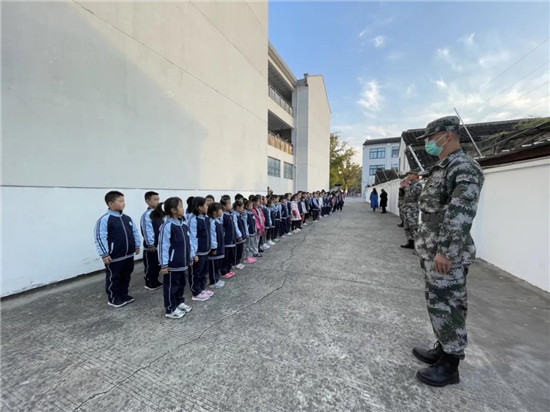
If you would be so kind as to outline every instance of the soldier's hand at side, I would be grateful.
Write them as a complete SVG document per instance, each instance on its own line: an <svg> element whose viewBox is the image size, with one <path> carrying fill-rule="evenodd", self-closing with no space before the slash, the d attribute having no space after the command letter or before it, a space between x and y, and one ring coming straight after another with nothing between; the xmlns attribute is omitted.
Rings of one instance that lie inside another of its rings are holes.
<svg viewBox="0 0 550 412"><path fill-rule="evenodd" d="M452 261L439 254L438 253L435 257L434 262L434 267L437 273L446 274L450 271L450 269Z"/></svg>

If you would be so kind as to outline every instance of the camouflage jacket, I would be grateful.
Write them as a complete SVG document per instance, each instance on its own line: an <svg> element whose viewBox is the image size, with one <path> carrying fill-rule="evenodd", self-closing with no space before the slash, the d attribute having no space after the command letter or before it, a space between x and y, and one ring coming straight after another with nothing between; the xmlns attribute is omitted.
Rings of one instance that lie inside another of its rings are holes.
<svg viewBox="0 0 550 412"><path fill-rule="evenodd" d="M405 208L418 208L418 204L419 200L422 190L422 185L419 181L412 183L405 187L405 191L404 195L403 206Z"/></svg>
<svg viewBox="0 0 550 412"><path fill-rule="evenodd" d="M422 259L433 260L437 253L456 263L469 264L475 259L475 246L470 231L476 213L479 198L484 179L483 171L477 162L465 154L463 150L459 149L435 165L429 173L419 200L420 211L432 220L420 223L415 242L416 251Z"/></svg>

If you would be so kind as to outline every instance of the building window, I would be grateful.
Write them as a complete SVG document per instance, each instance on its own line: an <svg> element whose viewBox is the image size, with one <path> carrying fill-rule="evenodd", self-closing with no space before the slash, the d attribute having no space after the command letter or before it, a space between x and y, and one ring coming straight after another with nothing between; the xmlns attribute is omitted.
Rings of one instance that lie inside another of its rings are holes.
<svg viewBox="0 0 550 412"><path fill-rule="evenodd" d="M384 148L371 148L370 151L370 159L380 159L385 158L386 153L386 149Z"/></svg>
<svg viewBox="0 0 550 412"><path fill-rule="evenodd" d="M375 176L376 171L380 169L384 170L384 165L371 165L369 168L369 175L373 176L374 174Z"/></svg>
<svg viewBox="0 0 550 412"><path fill-rule="evenodd" d="M271 176L280 177L280 160L270 157L268 157L268 175Z"/></svg>
<svg viewBox="0 0 550 412"><path fill-rule="evenodd" d="M399 170L399 164L395 163L397 164L392 164L391 168L392 166L392 170L393 169L397 171Z"/></svg>
<svg viewBox="0 0 550 412"><path fill-rule="evenodd" d="M391 157L394 158L400 157L399 156L399 147L397 146L393 146L395 147L392 147Z"/></svg>
<svg viewBox="0 0 550 412"><path fill-rule="evenodd" d="M283 169L284 174L284 178L289 179L293 179L293 165L286 162L284 162L284 171Z"/></svg>

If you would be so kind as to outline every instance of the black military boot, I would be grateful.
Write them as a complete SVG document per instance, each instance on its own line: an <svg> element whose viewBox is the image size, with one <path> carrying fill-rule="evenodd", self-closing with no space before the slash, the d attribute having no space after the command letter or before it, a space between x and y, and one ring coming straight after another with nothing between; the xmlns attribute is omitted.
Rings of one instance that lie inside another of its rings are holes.
<svg viewBox="0 0 550 412"><path fill-rule="evenodd" d="M414 249L414 241L412 240L408 240L406 244L405 245L401 245L402 248L413 249Z"/></svg>
<svg viewBox="0 0 550 412"><path fill-rule="evenodd" d="M402 222L396 225L399 227L404 227L404 223Z"/></svg>
<svg viewBox="0 0 550 412"><path fill-rule="evenodd" d="M413 355L418 359L423 362L430 364L435 364L440 358L443 353L440 342L438 340L432 349L429 350L419 346L414 347L412 351Z"/></svg>
<svg viewBox="0 0 550 412"><path fill-rule="evenodd" d="M426 384L431 386L442 387L451 384L460 383L458 367L460 361L459 357L452 355L443 352L441 357L438 362L426 368L419 370L416 375L417 379Z"/></svg>

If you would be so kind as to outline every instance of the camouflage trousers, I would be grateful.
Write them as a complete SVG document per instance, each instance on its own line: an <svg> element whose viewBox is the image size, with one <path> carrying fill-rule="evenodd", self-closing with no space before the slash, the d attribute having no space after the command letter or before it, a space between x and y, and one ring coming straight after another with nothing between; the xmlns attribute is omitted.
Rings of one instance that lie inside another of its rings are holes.
<svg viewBox="0 0 550 412"><path fill-rule="evenodd" d="M410 207L408 208L403 208L404 228L407 240L413 240L415 239L418 227L419 209L414 207Z"/></svg>
<svg viewBox="0 0 550 412"><path fill-rule="evenodd" d="M451 266L449 273L441 274L435 271L434 262L422 259L420 264L425 276L425 296L429 315L434 333L445 353L464 358L464 351L467 345L466 319L468 306L467 299L466 280L469 268L460 264Z"/></svg>
<svg viewBox="0 0 550 412"><path fill-rule="evenodd" d="M399 215L400 218L403 223L404 223L404 214L403 207L400 205L398 205Z"/></svg>

